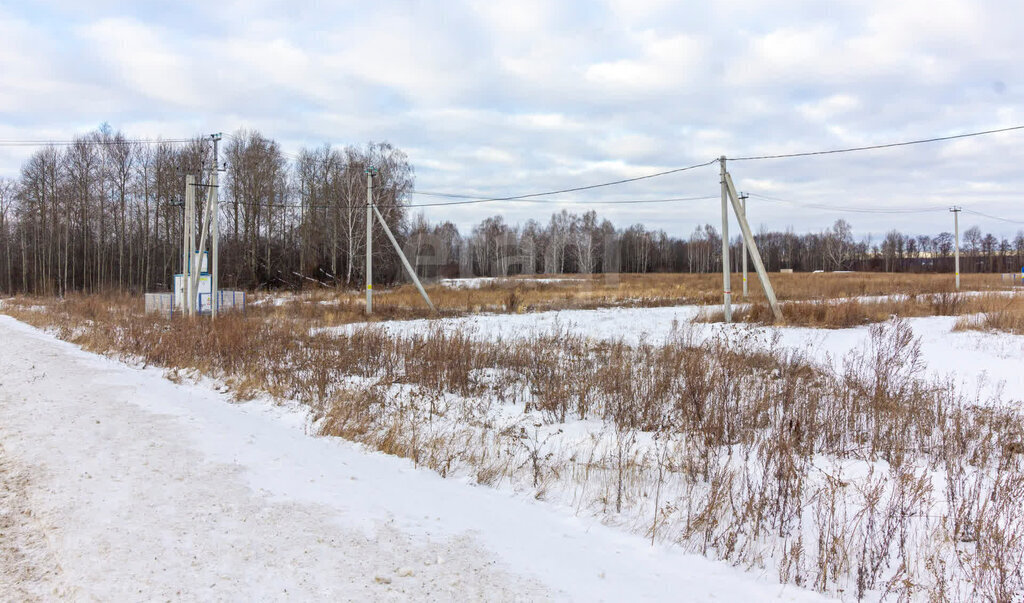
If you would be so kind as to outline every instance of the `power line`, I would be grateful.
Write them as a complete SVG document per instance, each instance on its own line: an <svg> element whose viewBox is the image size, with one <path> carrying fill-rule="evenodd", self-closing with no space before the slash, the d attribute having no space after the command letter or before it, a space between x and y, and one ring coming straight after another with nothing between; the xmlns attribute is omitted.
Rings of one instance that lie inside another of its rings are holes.
<svg viewBox="0 0 1024 603"><path fill-rule="evenodd" d="M473 200L473 202L480 202L484 200L491 200L488 198L483 198L479 195L433 192L414 190L407 193L413 195L448 198ZM691 200L694 198L673 198L669 199L657 200L623 201L623 203L668 201L687 200ZM594 201L591 203L614 203L612 202ZM523 200L521 199L506 199L509 200ZM719 198L717 196L708 198Z"/></svg>
<svg viewBox="0 0 1024 603"><path fill-rule="evenodd" d="M1024 221L1011 219L1003 217L997 216L992 215L969 209L963 209L962 211L969 213L987 218L1005 222L1010 223L1020 224L1024 224Z"/></svg>
<svg viewBox="0 0 1024 603"><path fill-rule="evenodd" d="M560 192L538 193L524 196L497 198L474 199L458 201L410 204L406 207L437 207L466 205L502 201L518 201L538 203L547 203L577 205L583 205L600 204L604 205L625 204L658 203L711 199L716 197L712 196L690 197L681 197L664 199L642 200L604 201L565 201L532 199L527 197L538 197L544 195L552 195L567 191L558 191Z"/></svg>
<svg viewBox="0 0 1024 603"><path fill-rule="evenodd" d="M481 198L474 195L460 193L423 191L413 190L409 194L457 199L456 201L410 204L405 207L438 207L467 205L493 202L526 200L625 184L687 171L715 164L717 158L706 162L662 171L641 176L588 185L517 195ZM1024 129L1024 125L948 136L867 146L797 153L766 155L732 158L732 161L746 161L804 157L881 149L966 138ZM863 213L923 213L936 210L902 209L869 209L796 203L792 201L753 194L757 197L812 208ZM710 197L681 197L661 200L591 201L582 204L615 204L656 203L676 201L702 200ZM102 140L85 142L100 144L123 144L133 142L145 143L176 142L191 142L193 139L179 139L159 140L138 139L131 141ZM0 141L0 146L40 144L40 141ZM50 141L44 144L74 144L79 141ZM283 151L278 146L278 152L282 155L296 159L298 155ZM237 142L244 142L240 137L229 133L227 137ZM567 204L579 204L576 202L561 202ZM293 207L303 207L299 204Z"/></svg>
<svg viewBox="0 0 1024 603"><path fill-rule="evenodd" d="M605 205L628 204L662 203L686 201L692 201L718 199L719 195L710 195L706 196L681 197L661 199L622 200L602 201L573 202L565 201L554 201L554 203L579 204L600 204Z"/></svg>
<svg viewBox="0 0 1024 603"><path fill-rule="evenodd" d="M424 196L461 199L468 199L477 202L481 201L480 195L475 195L451 193L430 192L414 190L408 192L408 194ZM684 197L664 199L644 200L614 201L589 201L586 203L633 203L656 202L665 202L676 201L693 200L709 198L718 198L716 195L709 197ZM523 200L528 202L530 200Z"/></svg>
<svg viewBox="0 0 1024 603"><path fill-rule="evenodd" d="M513 196L480 198L474 195L455 193L420 191L412 190L409 194L461 199L457 201L429 203L408 204L404 207L439 207L467 205L503 201L524 201L534 198L582 191L624 184L668 175L687 171L714 164L718 159L714 159L707 162L679 168L675 168L641 176L623 179L590 185ZM620 204L661 203L679 201L703 200L717 197L678 197L668 199L646 200L571 202L559 202L566 204ZM243 142L240 138L232 134L226 135L237 142ZM293 154L284 152L279 149L282 155L297 157ZM299 204L291 206L298 207L303 207Z"/></svg>
<svg viewBox="0 0 1024 603"><path fill-rule="evenodd" d="M453 193L433 192L414 190L409 192L409 194L424 196L464 199L480 199L482 195L476 195Z"/></svg>
<svg viewBox="0 0 1024 603"><path fill-rule="evenodd" d="M808 203L804 203L781 198L764 195L756 193L748 193L753 197L770 201L780 202L802 207L832 211L836 211L860 213L889 214L898 214L929 213L937 211L943 211L947 208L929 208L925 209L905 208L871 209Z"/></svg>
<svg viewBox="0 0 1024 603"><path fill-rule="evenodd" d="M663 203L717 199L718 195L698 196L653 199L617 200L609 201L567 201L531 199L512 199L527 203L536 203L554 205L602 205ZM240 201L238 205L250 207L293 208L318 209L362 209L366 207L365 203L354 205L307 205L300 203L270 203L248 202ZM428 204L411 204L401 205L402 208L433 207L440 205L448 205L466 202L452 202L454 203ZM227 200L224 205L232 205L235 203Z"/></svg>
<svg viewBox="0 0 1024 603"><path fill-rule="evenodd" d="M412 194L462 199L467 200L458 202L410 205L420 207L432 207L452 205L462 205L500 201L508 201L575 192L623 184L670 175L711 165L715 163L718 159L713 159L707 162L684 167L671 169L641 176L596 184L550 191L503 197L480 198L479 196L460 193L417 191L419 190L408 191ZM298 160L301 154L292 153L284 151L279 148L278 152L282 155ZM237 142L244 142L240 137L229 133L227 137Z"/></svg>
<svg viewBox="0 0 1024 603"><path fill-rule="evenodd" d="M1010 127L947 136L875 145L818 151L782 154L767 155L727 158L731 161L747 161L792 158L864 151L914 145L981 136L1024 129L1024 124Z"/></svg>
<svg viewBox="0 0 1024 603"><path fill-rule="evenodd" d="M708 166L717 162L717 158L704 163L672 169L637 177L617 180L603 183L521 195L499 197L481 198L462 193L418 191L409 191L414 194L466 200L414 205L421 207L434 207L464 205L500 201L509 201L568 193L624 184L663 176ZM777 154L731 158L732 161L747 161L790 158L846 153L914 145L987 135L1024 129L1024 125L939 137L866 146L796 153ZM912 213L924 210L909 210L905 211L891 210L863 210L849 208L845 210L866 213ZM285 152L279 149L282 155L297 158L295 154ZM239 137L228 133L230 139L241 141ZM834 209L828 206L821 209Z"/></svg>
<svg viewBox="0 0 1024 603"><path fill-rule="evenodd" d="M624 184L673 174L708 166L717 163L717 158L707 162L663 171L642 176L583 186L520 195L474 199L470 200L431 204L419 204L423 207L431 206L460 205L501 201L510 201L582 191ZM464 196L451 193L427 193L422 193L440 196L460 197Z"/></svg>
<svg viewBox="0 0 1024 603"><path fill-rule="evenodd" d="M409 191L410 194L425 196L459 199L458 201L429 203L410 204L406 207L436 207L466 205L503 201L516 201L582 191L618 185L655 178L708 166L717 163L717 158L707 162L635 177L583 186L518 195L498 197L482 197L463 193L435 192L415 190ZM586 203L615 204L648 203L695 200L701 200L707 197L682 197L660 200L635 200L614 202L610 201L604 202L591 201Z"/></svg>
<svg viewBox="0 0 1024 603"><path fill-rule="evenodd" d="M197 139L80 139L78 140L0 140L0 147L56 146L72 146L77 144L94 145L151 144L179 144L192 142Z"/></svg>
<svg viewBox="0 0 1024 603"><path fill-rule="evenodd" d="M750 192L750 196L765 200L785 203L797 206L832 211L877 214L902 214L929 213L943 211L948 208L937 208L919 209L905 208L873 209L846 207L804 203ZM997 216L969 209L962 209L964 212L999 221L1017 224L1024 224L1024 221Z"/></svg>

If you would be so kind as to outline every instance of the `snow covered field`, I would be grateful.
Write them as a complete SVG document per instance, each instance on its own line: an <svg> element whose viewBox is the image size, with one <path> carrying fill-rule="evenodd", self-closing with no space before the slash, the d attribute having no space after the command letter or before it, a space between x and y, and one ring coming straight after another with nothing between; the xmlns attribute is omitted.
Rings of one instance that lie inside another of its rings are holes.
<svg viewBox="0 0 1024 603"><path fill-rule="evenodd" d="M215 339L201 323L180 323L167 342L167 324L80 312L59 303L33 313L63 338L82 336L96 348L170 366L191 366L193 354L166 354L227 337L228 347L205 347L218 361L199 364L204 372L134 368L81 350L7 317L1 317L0 423L0 589L26 597L239 599L271 598L667 600L685 591L692 600L816 599L806 587L843 597L919 596L945 583L948 598L970 600L974 594L1016 592L1021 583L1012 561L1024 547L1024 514L1008 502L1024 494L1019 462L1024 336L953 329L955 317L909 318L872 327L830 330L694 323L699 306L578 310L355 324L311 331L306 322L253 319L222 323ZM258 340L262 354L249 358L229 343ZM231 396L271 391L280 398L234 403ZM315 436L325 432L364 443ZM380 448L413 461L371 452Z"/></svg>
<svg viewBox="0 0 1024 603"><path fill-rule="evenodd" d="M137 368L85 352L5 316L0 316L0 367L0 531L0 592L13 599L138 600L428 599L459 600L821 600L819 595L667 546L657 545L554 506L414 469L409 461L370 452L339 439L309 437L305 411L264 401L235 404L209 384L173 384L156 368Z"/></svg>
<svg viewBox="0 0 1024 603"><path fill-rule="evenodd" d="M414 320L371 323L392 333L403 334L422 332L437 328L453 331L459 329L467 330L480 338L493 340L534 336L555 331L566 331L604 340L623 340L634 345L641 342L662 344L684 327L698 342L723 333L731 334L752 333L751 341L771 341L777 337L780 345L808 351L815 357L838 365L846 354L865 345L869 337L870 326L848 329L778 328L733 324L690 323L702 309L699 305L655 308L611 308L591 310L571 310L518 314L484 314L435 320ZM927 374L934 379L950 380L973 397L987 399L997 395L1007 400L1024 400L1024 337L1002 333L986 333L975 331L956 332L952 330L957 317L919 317L906 320L920 340ZM335 332L349 333L366 325L358 323L330 329Z"/></svg>
<svg viewBox="0 0 1024 603"><path fill-rule="evenodd" d="M440 279L440 284L445 287L455 289L476 289L490 285L513 284L521 282L525 284L556 284L573 283L582 281L585 279L577 278L527 277L521 278L499 277L468 277L466 278L460 278Z"/></svg>

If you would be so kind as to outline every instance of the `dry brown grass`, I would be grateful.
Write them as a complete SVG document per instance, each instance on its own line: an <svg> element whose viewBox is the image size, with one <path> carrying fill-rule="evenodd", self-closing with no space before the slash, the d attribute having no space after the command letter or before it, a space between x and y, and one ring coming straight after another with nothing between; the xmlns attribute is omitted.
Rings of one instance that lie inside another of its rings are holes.
<svg viewBox="0 0 1024 603"><path fill-rule="evenodd" d="M60 301L13 299L3 310L95 351L126 355L179 372L195 372L224 380L241 399L263 392L309 405L323 434L346 437L445 474L473 475L484 484L508 482L541 498L569 489L578 508L636 528L645 535L744 566L777 565L780 579L834 594L839 588L860 598L884 592L900 599L943 588L946 597L1002 600L1024 589L1024 512L1019 502L1024 493L1019 450L1024 449L1024 417L1013 405L972 406L946 384L923 381L919 343L904 320L873 324L869 346L849 356L838 370L816 364L801 351L779 349L750 331L699 341L683 328L667 344L630 346L622 342L599 342L565 332L499 342L479 341L466 332L431 331L399 336L372 327L337 336L311 332L304 317L282 320L275 313L224 316L216 321L146 317L135 299L75 297ZM604 426L589 449L558 450L559 429L580 418ZM934 313L963 311L962 298L918 295L914 301ZM520 404L523 420L501 421L494 407Z"/></svg>
<svg viewBox="0 0 1024 603"><path fill-rule="evenodd" d="M999 293L968 294L944 292L932 294L920 294L880 299L831 299L783 302L781 306L783 317L782 325L821 328L847 328L886 321L893 317L954 316L979 313L990 316L1002 317L1002 322L991 322L995 324L1012 325L1012 312L1008 312L1003 308L1016 308L1021 297ZM754 303L749 305L734 307L732 317L734 321L766 325L775 324L774 316L766 303ZM725 319L723 309L704 309L697 320L703 322L721 322Z"/></svg>
<svg viewBox="0 0 1024 603"><path fill-rule="evenodd" d="M609 305L654 306L721 303L721 274L673 274L554 275L567 281L535 283L530 277L518 277L488 283L477 289L450 289L438 286L431 287L429 291L436 306L466 311L504 311L509 290L517 290L522 298L519 307L526 311L575 308L590 308ZM864 296L907 295L949 292L954 291L952 275L942 274L830 273L772 273L770 277L779 300L806 300ZM413 307L423 304L413 286L404 286L379 296L380 304ZM973 274L962 276L962 286L965 291L1001 290L1007 288L998 275ZM755 302L766 300L755 275L751 272L749 286L750 300ZM733 274L732 281L736 291L742 275ZM734 299L741 301L742 296L734 293Z"/></svg>
<svg viewBox="0 0 1024 603"><path fill-rule="evenodd" d="M487 282L478 288L455 289L436 284L426 287L441 316L461 315L482 312L525 312L622 306L633 307L653 307L688 304L709 305L721 303L721 274L674 274L544 275L542 279L565 279L560 282L543 281L530 277L514 277ZM933 274L838 273L774 273L770 276L778 298L783 301L834 299L862 296L939 294L953 292L952 275ZM364 321L364 293L317 288L286 299L279 305L272 304L270 296L257 296L259 304L250 306L250 313L282 319L301 319L323 325L334 325ZM435 315L428 311L413 285L377 290L374 299L374 321L425 317ZM963 291L1001 290L1007 288L998 275L971 274L962 276ZM763 303L765 299L755 275L751 273L749 302ZM734 285L740 282L740 274L733 274ZM734 293L734 301L743 302L742 296Z"/></svg>
<svg viewBox="0 0 1024 603"><path fill-rule="evenodd" d="M551 424L596 417L635 430L698 433L708 446L739 444L765 424L765 413L780 405L802 425L799 445L809 452L838 454L864 445L890 462L914 435L930 431L893 420L897 416L910 421L935 423L927 392L913 389L910 377L889 375L894 370L914 371L909 361L918 361L905 323L891 333L877 324L873 353L849 365L849 378L830 384L837 390L828 392L827 377L805 357L766 350L740 352L746 345L723 336L703 342L690 341L683 331L670 344L632 346L621 342L597 342L566 331L501 342L479 341L466 332L437 330L398 336L371 327L346 334L311 333L293 321L279 321L230 313L216 320L163 319L142 314L134 299L77 297L50 304L45 312L28 309L29 299L7 305L5 311L36 326L56 329L58 335L92 351L125 355L171 369L195 371L232 382L243 398L257 391L304 402L323 411L352 392L340 384L346 376L370 378L381 384L412 384L432 392L472 396L498 389L528 392L524 409L538 411ZM823 415L820 397L841 394L850 399L834 409ZM497 384L480 381L477 370L499 370L506 376ZM855 442L846 428L853 423L866 428ZM930 449L929 440L913 445L918 450Z"/></svg>
<svg viewBox="0 0 1024 603"><path fill-rule="evenodd" d="M1018 295L1002 299L990 304L986 307L977 309L978 314L963 316L957 320L954 330L965 330L1000 331L1024 336L1024 296Z"/></svg>

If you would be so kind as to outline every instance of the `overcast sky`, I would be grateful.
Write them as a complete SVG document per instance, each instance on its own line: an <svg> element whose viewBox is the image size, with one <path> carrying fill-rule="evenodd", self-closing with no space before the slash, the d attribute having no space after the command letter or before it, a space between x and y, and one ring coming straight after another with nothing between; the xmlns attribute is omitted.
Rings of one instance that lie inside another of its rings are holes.
<svg viewBox="0 0 1024 603"><path fill-rule="evenodd" d="M359 3L230 1L192 3L0 1L0 139L65 139L108 123L132 136L177 138L241 128L257 129L293 153L303 146L389 141L409 153L419 190L505 196L604 182L699 163L718 157L818 150L941 136L1024 124L1024 3L1017 1L845 0L684 2L671 0L368 2ZM1007 237L1024 227L1022 131L936 144L826 157L730 163L738 189L788 202L751 197L748 212L754 228L818 230L845 216L859 237L895 228L919 235L952 229L951 204L1019 221L1013 224L965 214L961 221ZM718 195L716 165L670 176L528 203L505 202L426 211L429 219L452 219L462 228L496 212L515 223L531 217L544 220L567 203ZM685 237L700 223L720 224L720 203L715 199L661 204L593 206L621 227L639 221ZM0 147L0 174L14 177L30 149ZM861 213L847 209L921 209L924 213ZM416 195L413 204L438 200Z"/></svg>

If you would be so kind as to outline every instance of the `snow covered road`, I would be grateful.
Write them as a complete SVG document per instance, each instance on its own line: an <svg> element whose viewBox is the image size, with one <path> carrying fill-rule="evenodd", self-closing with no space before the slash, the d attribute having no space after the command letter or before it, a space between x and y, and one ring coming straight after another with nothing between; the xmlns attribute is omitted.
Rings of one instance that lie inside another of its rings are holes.
<svg viewBox="0 0 1024 603"><path fill-rule="evenodd" d="M234 404L208 386L172 384L157 369L138 369L82 351L5 316L0 318L0 567L0 598L102 600L437 600L821 600L817 595L668 547L658 546L548 505L415 469L405 460L366 451L348 442L306 435L302 413L261 402Z"/></svg>

